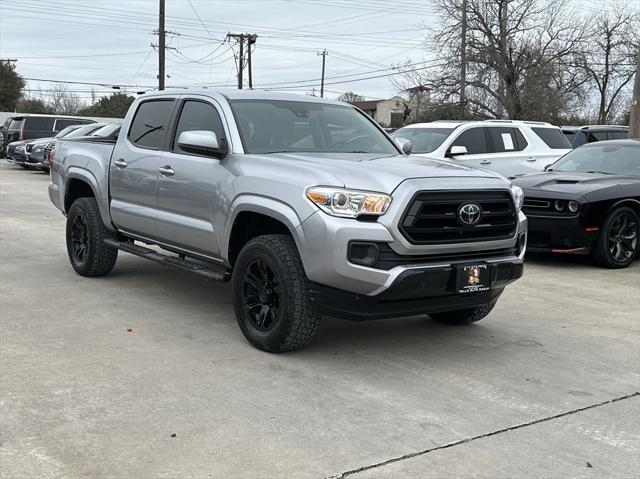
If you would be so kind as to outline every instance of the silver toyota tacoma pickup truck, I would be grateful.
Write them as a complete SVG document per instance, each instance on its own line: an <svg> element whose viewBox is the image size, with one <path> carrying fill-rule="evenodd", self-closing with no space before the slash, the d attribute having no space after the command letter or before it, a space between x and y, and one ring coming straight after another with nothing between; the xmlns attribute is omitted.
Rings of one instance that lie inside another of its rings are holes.
<svg viewBox="0 0 640 479"><path fill-rule="evenodd" d="M397 144L363 112L347 104L318 98L250 91L181 91L146 94L132 103L117 140L59 140L54 150L49 191L51 201L67 216L66 241L71 266L82 276L104 276L113 269L119 250L219 281L232 280L233 305L240 328L249 342L261 349L274 352L303 348L316 334L321 314L358 320L428 314L433 320L450 324L467 324L482 319L491 311L506 285L522 276L527 220L521 211L523 192L495 173L408 155L410 144Z"/></svg>

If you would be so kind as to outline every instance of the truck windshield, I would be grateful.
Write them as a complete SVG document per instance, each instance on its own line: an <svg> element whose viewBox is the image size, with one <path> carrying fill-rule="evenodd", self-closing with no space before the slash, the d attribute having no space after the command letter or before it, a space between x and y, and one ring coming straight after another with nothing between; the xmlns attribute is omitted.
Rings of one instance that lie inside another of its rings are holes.
<svg viewBox="0 0 640 479"><path fill-rule="evenodd" d="M355 109L347 106L312 102L271 100L233 100L231 103L246 153L264 154L289 152L334 153L372 153L386 155L397 155L398 151L391 142L374 124Z"/></svg>

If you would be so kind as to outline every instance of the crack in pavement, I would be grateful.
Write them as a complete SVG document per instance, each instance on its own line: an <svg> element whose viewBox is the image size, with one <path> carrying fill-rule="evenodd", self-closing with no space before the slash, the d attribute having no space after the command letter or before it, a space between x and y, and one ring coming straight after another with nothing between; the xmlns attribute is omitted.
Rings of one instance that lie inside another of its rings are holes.
<svg viewBox="0 0 640 479"><path fill-rule="evenodd" d="M471 442L480 439L523 428L546 422L591 409L607 405L624 400L639 396L640 392L634 392L634 393L568 411L554 415L504 428L479 435L459 440L439 446L411 453L401 456L393 458L377 463L346 471L337 475L328 476L326 479L343 479L354 474L381 467L390 464L430 453L436 451L446 449Z"/></svg>

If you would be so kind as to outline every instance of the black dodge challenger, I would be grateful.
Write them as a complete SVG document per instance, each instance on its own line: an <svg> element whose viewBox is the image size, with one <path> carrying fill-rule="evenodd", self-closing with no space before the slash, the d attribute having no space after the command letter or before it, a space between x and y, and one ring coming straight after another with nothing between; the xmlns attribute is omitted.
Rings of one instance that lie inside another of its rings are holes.
<svg viewBox="0 0 640 479"><path fill-rule="evenodd" d="M590 254L597 265L610 268L625 268L640 254L640 140L613 140L587 144L568 153L540 173L517 178L513 183L523 188L525 196L523 210L529 220L528 250L572 254Z"/></svg>

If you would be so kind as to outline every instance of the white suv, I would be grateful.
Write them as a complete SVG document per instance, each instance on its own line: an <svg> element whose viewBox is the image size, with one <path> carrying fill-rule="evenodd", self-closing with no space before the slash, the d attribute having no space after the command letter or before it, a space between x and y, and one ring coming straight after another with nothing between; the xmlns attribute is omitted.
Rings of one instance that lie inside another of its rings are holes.
<svg viewBox="0 0 640 479"><path fill-rule="evenodd" d="M412 154L425 157L450 160L466 165L488 169L499 173L508 178L541 171L560 157L571 150L571 146L559 127L543 122L504 120L486 120L484 121L438 121L408 125L394 132L391 136L402 146L404 151L408 151L408 139Z"/></svg>

